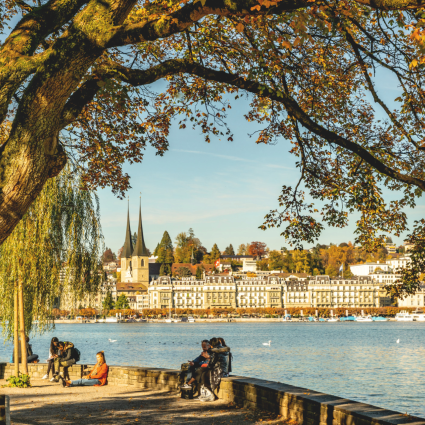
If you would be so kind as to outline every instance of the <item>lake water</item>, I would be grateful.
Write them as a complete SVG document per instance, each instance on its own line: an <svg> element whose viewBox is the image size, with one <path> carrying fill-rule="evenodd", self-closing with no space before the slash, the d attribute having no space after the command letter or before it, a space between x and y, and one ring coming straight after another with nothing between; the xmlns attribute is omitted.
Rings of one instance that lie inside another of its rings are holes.
<svg viewBox="0 0 425 425"><path fill-rule="evenodd" d="M273 380L352 399L418 416L425 418L425 323L412 322L408 323L387 322L377 323L256 323L212 323L92 324L58 324L53 332L35 337L31 342L35 353L39 354L42 362L46 361L51 337L56 336L61 340L71 340L82 353L81 363L94 363L96 351L104 350L109 365L132 365L152 367L179 368L181 364L199 355L201 340L217 336L223 337L231 348L234 357L233 374ZM12 348L11 343L0 344L0 361L9 361ZM261 345L271 339L270 347ZM113 343L108 342L109 337L118 341Z"/></svg>

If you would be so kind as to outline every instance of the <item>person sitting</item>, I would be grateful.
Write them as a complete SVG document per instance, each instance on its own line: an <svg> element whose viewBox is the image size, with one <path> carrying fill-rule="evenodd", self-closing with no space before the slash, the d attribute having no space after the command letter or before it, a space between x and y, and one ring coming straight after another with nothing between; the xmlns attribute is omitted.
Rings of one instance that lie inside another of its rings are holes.
<svg viewBox="0 0 425 425"><path fill-rule="evenodd" d="M230 376L231 368L231 362L232 354L230 353L230 349L229 347L229 351L221 353L220 354L220 358L221 366L223 373L223 377L227 377ZM218 337L219 343L220 341L221 348L226 347L227 347L224 338L220 337Z"/></svg>
<svg viewBox="0 0 425 425"><path fill-rule="evenodd" d="M26 341L27 357L27 363L36 363L40 362L38 360L39 356L38 355L33 353L31 344L29 344L30 339L27 335L26 337Z"/></svg>
<svg viewBox="0 0 425 425"><path fill-rule="evenodd" d="M77 380L72 381L70 380L66 380L60 376L60 378L64 387L83 386L102 386L107 385L108 370L109 369L106 363L105 356L103 351L97 353L96 357L97 359L97 363L87 376Z"/></svg>
<svg viewBox="0 0 425 425"><path fill-rule="evenodd" d="M54 376L55 382L59 382L60 376L60 368L63 367L64 369L75 364L79 360L79 356L72 342L64 341L66 342L59 342L58 344L59 352L58 356L54 360L55 373Z"/></svg>
<svg viewBox="0 0 425 425"><path fill-rule="evenodd" d="M55 374L54 360L58 357L58 345L59 341L57 337L53 337L51 340L49 351L49 357L47 360L48 366L47 373L41 378L44 379L48 379L49 377L50 370L52 370L52 377L51 382L55 381L53 377Z"/></svg>
<svg viewBox="0 0 425 425"><path fill-rule="evenodd" d="M33 354L32 347L31 343L30 345L29 343L29 339L30 340L28 336L25 337L26 343L27 363L38 363L38 358L40 357L36 354ZM18 360L21 364L22 360L21 342L19 339L18 341ZM13 364L14 362L14 351L11 358L12 362Z"/></svg>
<svg viewBox="0 0 425 425"><path fill-rule="evenodd" d="M181 387L183 389L190 389L195 382L200 383L202 375L207 369L208 364L211 356L208 352L211 348L210 344L208 340L203 340L201 344L203 352L196 358L192 361L189 361L189 365L190 365L188 374L186 378L186 384Z"/></svg>

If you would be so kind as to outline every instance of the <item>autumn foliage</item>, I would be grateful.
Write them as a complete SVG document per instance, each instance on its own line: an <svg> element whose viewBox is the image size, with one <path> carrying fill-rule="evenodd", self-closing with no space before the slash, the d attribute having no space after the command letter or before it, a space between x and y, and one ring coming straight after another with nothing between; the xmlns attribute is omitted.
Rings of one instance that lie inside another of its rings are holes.
<svg viewBox="0 0 425 425"><path fill-rule="evenodd" d="M294 185L283 184L277 200L279 206L266 213L261 229L282 227L281 235L297 247L316 242L326 227L346 228L350 216L356 215L356 242L373 252L380 248L386 234L399 236L409 229L406 212L414 207L425 190L425 55L424 4L420 1L314 0L225 0L140 1L116 0L53 0L31 1L6 0L0 3L0 26L6 37L0 51L0 241L7 238L49 179L57 176L68 161L82 172L84 189L109 188L121 198L130 187L130 178L123 165L141 162L149 144L161 156L168 151L171 127L174 123L182 133L186 127L199 129L207 142L215 138L233 140L232 125L228 112L234 100L242 97L248 108L243 117L257 126L255 143L271 144L284 140L299 175ZM425 272L425 265L415 257L415 273L405 274L399 291L413 292L418 288L417 269ZM424 221L412 228L411 240L419 245L423 239ZM384 79L396 82L400 91L389 91L377 84Z"/></svg>
<svg viewBox="0 0 425 425"><path fill-rule="evenodd" d="M304 317L315 316L316 312L321 317L331 317L331 310L334 316L340 317L345 316L347 310L349 315L361 315L362 311L366 315L392 317L401 311L407 311L411 312L415 310L414 308L383 307L379 308L316 308L310 307L306 308L292 307L287 308L223 308L201 309L173 309L172 313L173 317L192 316L200 318L239 317L245 316L261 318L264 317L275 317L282 316L286 313L296 317L301 316L301 311ZM168 317L170 313L168 309L146 309L142 311L144 316L154 318L163 317Z"/></svg>

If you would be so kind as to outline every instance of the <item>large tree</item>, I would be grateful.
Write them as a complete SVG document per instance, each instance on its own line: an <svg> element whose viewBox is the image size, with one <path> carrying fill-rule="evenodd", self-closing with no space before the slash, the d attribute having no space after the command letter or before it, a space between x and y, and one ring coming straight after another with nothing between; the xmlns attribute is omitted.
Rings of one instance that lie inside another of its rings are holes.
<svg viewBox="0 0 425 425"><path fill-rule="evenodd" d="M21 0L4 0L0 6L0 23L4 32L14 13L22 18L11 28L0 50L0 121L4 135L0 150L0 244L9 235L50 178L58 174L68 159L83 170L85 188L110 186L120 196L129 186L129 177L121 170L125 161L140 162L147 143L151 143L161 156L167 149L170 124L179 116L181 129L188 124L200 126L208 142L211 135L232 139L231 129L225 125L229 94L248 97L251 108L244 116L264 127L257 137L257 143L272 143L283 137L291 143L291 153L297 157L300 178L295 187L283 186L279 201L284 211L272 210L266 217L264 227L286 225L282 235L299 245L303 241L314 242L326 224L339 227L346 227L349 213L358 211L357 240L371 250L378 248L386 234L398 235L408 227L404 208L414 206L425 189L425 126L423 118L424 55L425 33L422 0L396 2L385 0L196 0L143 2L136 0L43 0L28 4ZM385 92L385 100L374 83L384 72L400 86L395 99ZM424 239L424 221L413 228L410 240L419 245ZM154 93L148 85L160 79L168 80L161 93ZM306 190L312 198L324 202L322 212L305 199ZM414 291L418 279L406 282L405 289ZM395 193L384 200L383 185ZM389 99L398 102L396 106L385 102Z"/></svg>

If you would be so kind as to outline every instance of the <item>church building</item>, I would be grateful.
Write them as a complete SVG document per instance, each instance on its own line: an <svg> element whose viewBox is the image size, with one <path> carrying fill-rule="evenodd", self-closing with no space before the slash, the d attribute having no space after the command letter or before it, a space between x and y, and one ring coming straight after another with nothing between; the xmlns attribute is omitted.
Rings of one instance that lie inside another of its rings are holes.
<svg viewBox="0 0 425 425"><path fill-rule="evenodd" d="M149 253L146 247L143 234L141 204L139 210L139 219L137 235L137 239L135 245L133 246L131 235L132 235L130 226L129 209L127 216L127 223L125 239L123 250L121 256L121 282L117 283L117 295L125 294L126 295L132 295L146 293L149 285L149 281L158 277L160 264L154 263L149 263Z"/></svg>

